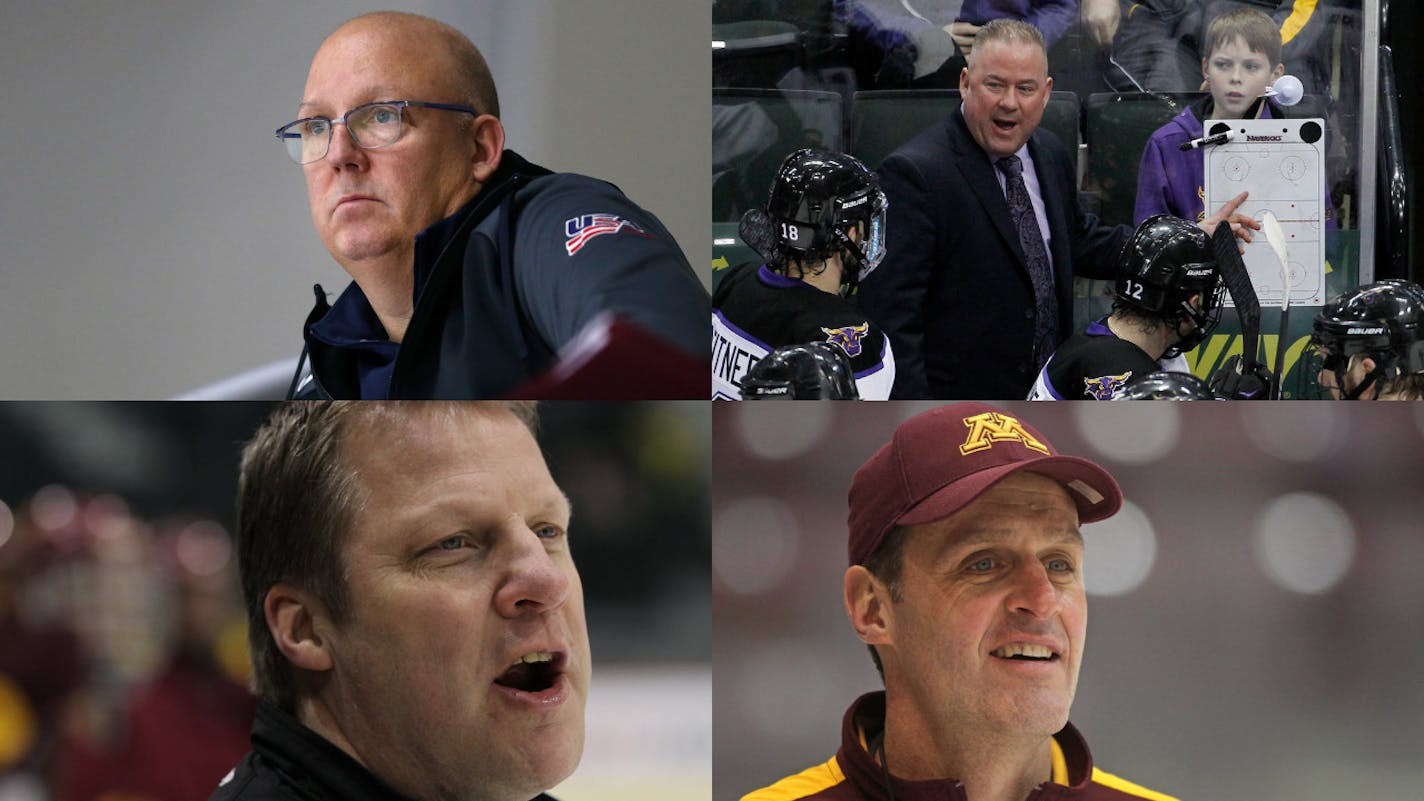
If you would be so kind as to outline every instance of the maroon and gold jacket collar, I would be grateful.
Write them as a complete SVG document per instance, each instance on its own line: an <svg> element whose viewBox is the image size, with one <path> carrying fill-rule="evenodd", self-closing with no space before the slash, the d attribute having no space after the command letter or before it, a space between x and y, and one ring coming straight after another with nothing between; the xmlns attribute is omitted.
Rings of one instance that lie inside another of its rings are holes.
<svg viewBox="0 0 1424 801"><path fill-rule="evenodd" d="M884 731L885 693L880 691L863 695L852 704L843 718L842 743L836 758L847 782L855 788L857 797L874 801L891 801L885 786L885 773L869 751L869 744ZM1124 798L1110 790L1106 796L1095 791L1108 789L1094 783L1092 758L1086 742L1071 722L1053 736L1053 780L1037 787L1025 801L1095 801L1099 798ZM897 778L891 774L890 781L895 801L967 801L962 782L956 779L914 781Z"/></svg>

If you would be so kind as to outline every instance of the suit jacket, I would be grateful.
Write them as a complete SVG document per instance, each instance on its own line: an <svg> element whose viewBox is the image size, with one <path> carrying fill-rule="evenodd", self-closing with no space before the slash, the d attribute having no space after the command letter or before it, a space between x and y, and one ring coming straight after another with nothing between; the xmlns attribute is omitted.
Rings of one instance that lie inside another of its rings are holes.
<svg viewBox="0 0 1424 801"><path fill-rule="evenodd" d="M885 261L862 282L859 292L862 309L890 335L897 362L894 398L1021 399L1031 390L1037 368L1032 359L1035 303L1026 260L992 161L971 136L960 108L944 121L928 128L890 155L877 172L888 199ZM1107 226L1078 208L1075 161L1054 134L1038 129L1028 142L1049 225L1062 340L1071 334L1073 276L1112 278L1116 257L1133 230L1128 226Z"/></svg>

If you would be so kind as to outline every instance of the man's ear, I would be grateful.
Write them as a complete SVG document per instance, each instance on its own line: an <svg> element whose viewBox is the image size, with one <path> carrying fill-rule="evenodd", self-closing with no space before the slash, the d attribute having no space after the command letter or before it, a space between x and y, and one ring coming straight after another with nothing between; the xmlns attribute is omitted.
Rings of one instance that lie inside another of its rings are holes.
<svg viewBox="0 0 1424 801"><path fill-rule="evenodd" d="M263 606L266 622L278 648L292 665L305 670L318 672L330 670L333 666L329 640L326 634L329 630L329 617L323 606L310 593L285 582L278 582L269 589L264 599Z"/></svg>
<svg viewBox="0 0 1424 801"><path fill-rule="evenodd" d="M505 143L505 133L499 118L485 114L479 116L473 121L469 134L474 140L476 147L472 165L472 175L475 180L482 184L488 181L497 170L501 161Z"/></svg>
<svg viewBox="0 0 1424 801"><path fill-rule="evenodd" d="M1368 355L1362 355L1359 365L1361 369L1361 381L1377 368L1378 363ZM1381 387L1382 379L1377 379L1371 388L1374 396L1378 395Z"/></svg>
<svg viewBox="0 0 1424 801"><path fill-rule="evenodd" d="M853 565L847 569L843 580L844 602L846 611L852 626L859 638L868 645L887 645L893 643L893 615L890 608L891 602L889 588L862 565Z"/></svg>

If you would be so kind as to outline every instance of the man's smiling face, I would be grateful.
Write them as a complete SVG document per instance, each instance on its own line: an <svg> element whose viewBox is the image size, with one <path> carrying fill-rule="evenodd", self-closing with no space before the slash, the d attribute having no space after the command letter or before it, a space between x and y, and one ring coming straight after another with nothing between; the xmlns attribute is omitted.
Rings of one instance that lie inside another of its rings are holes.
<svg viewBox="0 0 1424 801"><path fill-rule="evenodd" d="M888 691L911 698L930 729L954 728L988 733L1052 735L1065 725L1076 688L1086 630L1086 598L1082 576L1083 546L1076 507L1063 486L1040 474L1021 472L1007 476L949 518L907 527L896 601L886 607L888 645L879 646Z"/></svg>

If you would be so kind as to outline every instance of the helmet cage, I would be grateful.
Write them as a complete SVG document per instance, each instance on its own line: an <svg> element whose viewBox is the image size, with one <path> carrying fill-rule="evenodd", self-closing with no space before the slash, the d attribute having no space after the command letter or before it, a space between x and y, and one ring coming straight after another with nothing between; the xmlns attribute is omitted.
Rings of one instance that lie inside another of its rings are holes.
<svg viewBox="0 0 1424 801"><path fill-rule="evenodd" d="M1323 310L1317 317L1304 359L1306 376L1316 376L1324 370L1334 374L1336 388L1351 399L1357 397L1376 379L1392 380L1403 374L1424 373L1424 332L1412 327L1404 328L1390 325L1386 320L1348 320L1327 316ZM1370 377L1350 392L1345 389L1345 378L1355 356L1365 356L1373 360L1376 366Z"/></svg>
<svg viewBox="0 0 1424 801"><path fill-rule="evenodd" d="M1334 375L1337 387L1348 398L1356 398L1377 380L1393 380L1403 375L1424 374L1424 287L1399 279L1385 279L1373 284L1364 285L1342 295L1316 314L1307 353L1309 377L1328 371ZM1355 356L1367 356L1375 362L1375 366L1356 389L1346 391L1344 379Z"/></svg>
<svg viewBox="0 0 1424 801"><path fill-rule="evenodd" d="M1321 339L1320 346L1347 356L1365 352L1378 362L1389 360L1397 363L1399 369L1406 373L1424 373L1424 289L1416 284L1398 279L1385 279L1344 294L1319 312L1314 321L1313 339Z"/></svg>
<svg viewBox="0 0 1424 801"><path fill-rule="evenodd" d="M1183 319L1190 319L1195 327L1167 349L1162 357L1173 358L1195 348L1207 339L1218 325L1222 314L1225 285L1217 273L1214 263L1185 265L1189 277L1195 272L1204 272L1209 274L1208 280L1214 281L1214 285L1203 283L1189 282L1181 287L1182 296L1177 298L1179 315L1175 318L1178 323ZM1193 307L1190 298L1198 293L1201 297L1200 308Z"/></svg>

